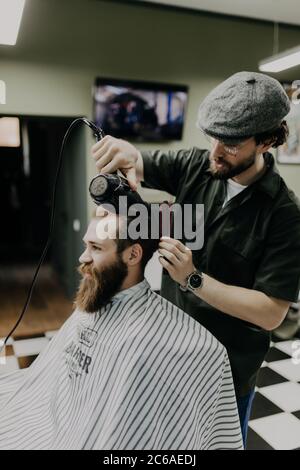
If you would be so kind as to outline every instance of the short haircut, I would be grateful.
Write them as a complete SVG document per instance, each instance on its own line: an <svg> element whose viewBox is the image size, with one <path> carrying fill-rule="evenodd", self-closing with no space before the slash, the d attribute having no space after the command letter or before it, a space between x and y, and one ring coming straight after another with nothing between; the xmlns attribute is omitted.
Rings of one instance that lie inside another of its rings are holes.
<svg viewBox="0 0 300 470"><path fill-rule="evenodd" d="M154 253L158 248L159 242L159 238L155 238L151 239L150 237L151 231L151 220L149 215L147 219L148 228L147 232L149 236L148 238L142 238L132 239L129 234L127 229L130 223L136 219L132 216L126 216L126 238L120 238L119 233L119 228L118 231L116 240L117 248L117 253L121 253L127 248L137 243L142 247L143 253L141 263L143 271L147 263L152 257Z"/></svg>

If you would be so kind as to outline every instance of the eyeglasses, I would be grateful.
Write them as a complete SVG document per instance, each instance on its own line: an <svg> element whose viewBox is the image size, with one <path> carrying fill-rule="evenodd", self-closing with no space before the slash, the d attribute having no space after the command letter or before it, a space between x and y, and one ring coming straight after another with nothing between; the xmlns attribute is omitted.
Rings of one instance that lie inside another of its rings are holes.
<svg viewBox="0 0 300 470"><path fill-rule="evenodd" d="M225 152L233 156L237 156L237 155L247 144L251 138L248 138L244 141L236 145L229 145L224 143L220 140L210 136L206 134L204 134L206 139L210 143L211 147L218 145L222 146Z"/></svg>

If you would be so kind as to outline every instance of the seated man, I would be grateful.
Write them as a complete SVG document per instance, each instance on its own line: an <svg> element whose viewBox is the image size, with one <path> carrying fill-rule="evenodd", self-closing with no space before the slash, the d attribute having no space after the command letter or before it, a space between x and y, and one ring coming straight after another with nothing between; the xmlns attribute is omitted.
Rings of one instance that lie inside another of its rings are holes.
<svg viewBox="0 0 300 470"><path fill-rule="evenodd" d="M7 449L182 449L243 449L230 367L225 349L212 335L190 316L152 291L144 277L144 267L158 246L158 240L120 239L120 227L129 222L127 218L103 211L101 217L93 218L84 237L85 250L80 258L82 278L75 302L76 309L49 344L29 368L0 377L0 449ZM99 236L105 232L108 238Z"/></svg>

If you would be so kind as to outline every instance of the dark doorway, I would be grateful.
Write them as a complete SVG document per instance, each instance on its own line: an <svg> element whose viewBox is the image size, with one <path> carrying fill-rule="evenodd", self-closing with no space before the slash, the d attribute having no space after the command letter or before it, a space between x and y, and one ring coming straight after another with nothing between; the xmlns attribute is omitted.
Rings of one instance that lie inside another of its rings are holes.
<svg viewBox="0 0 300 470"><path fill-rule="evenodd" d="M0 146L0 184L1 218L0 243L1 297L5 295L10 296L9 285L4 286L5 277L10 279L10 287L13 281L10 273L28 272L28 279L22 278L23 291L30 282L32 273L48 237L52 194L60 147L65 133L70 124L76 117L13 116L19 118L20 130L20 147ZM86 164L85 159L86 149L85 130L80 126L74 129L67 144L58 187L54 237L46 259L45 264L57 278L59 289L63 291L68 299L72 299L78 283L76 268L82 247L82 237L87 224L86 192ZM11 317L17 317L18 312L12 308ZM39 299L37 304L46 306L46 302ZM44 296L48 290L44 282ZM38 283L34 294L38 297ZM33 305L37 298L33 296Z"/></svg>

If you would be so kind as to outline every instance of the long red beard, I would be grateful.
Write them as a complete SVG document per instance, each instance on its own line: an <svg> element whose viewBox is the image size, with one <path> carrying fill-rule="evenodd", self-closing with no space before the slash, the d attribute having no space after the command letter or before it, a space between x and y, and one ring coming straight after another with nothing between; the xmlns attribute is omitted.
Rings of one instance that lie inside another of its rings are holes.
<svg viewBox="0 0 300 470"><path fill-rule="evenodd" d="M75 302L74 301L76 307L83 311L92 312L97 299L101 293L101 279L98 278L94 269L90 269L87 265L82 265L78 267L78 271L83 277L80 283L76 297ZM84 278L85 274L89 274L90 276Z"/></svg>
<svg viewBox="0 0 300 470"><path fill-rule="evenodd" d="M104 268L100 271L93 268L88 265L84 264L78 267L78 272L85 277L81 280L74 304L76 309L77 308L88 313L94 313L107 304L116 293L120 291L122 284L128 273L127 265L123 262L121 257L119 255L116 260L108 266ZM85 274L89 274L91 276L84 276Z"/></svg>

